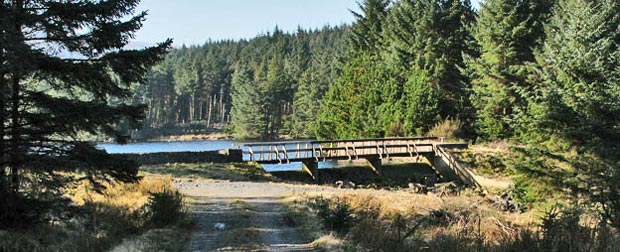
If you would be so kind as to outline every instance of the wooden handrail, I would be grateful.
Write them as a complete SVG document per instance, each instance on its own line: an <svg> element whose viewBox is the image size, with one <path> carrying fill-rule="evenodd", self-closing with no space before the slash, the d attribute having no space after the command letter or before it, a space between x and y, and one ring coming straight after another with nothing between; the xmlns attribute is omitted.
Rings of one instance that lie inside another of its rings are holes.
<svg viewBox="0 0 620 252"><path fill-rule="evenodd" d="M388 158L393 155L398 156L405 154L409 156L417 155L421 152L435 151L435 147L440 145L437 141L438 137L409 137L407 138L375 138L343 140L302 141L265 142L240 144L240 146L248 147L246 151L242 149L243 155L249 155L249 161L266 162L288 163L292 160L314 159L317 161L325 161L332 158L337 159L344 158L349 160L363 158L373 155L378 155L380 159Z"/></svg>

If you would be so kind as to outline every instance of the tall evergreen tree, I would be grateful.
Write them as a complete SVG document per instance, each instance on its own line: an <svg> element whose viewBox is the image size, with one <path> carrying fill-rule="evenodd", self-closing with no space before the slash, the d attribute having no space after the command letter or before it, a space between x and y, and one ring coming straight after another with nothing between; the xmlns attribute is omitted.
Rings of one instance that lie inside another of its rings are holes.
<svg viewBox="0 0 620 252"><path fill-rule="evenodd" d="M254 79L253 74L247 66L239 65L236 69L232 81L232 98L233 104L231 112L231 124L233 127L235 137L241 139L263 139L267 138L267 130L269 122L268 114L266 112L267 107L265 93L260 85Z"/></svg>
<svg viewBox="0 0 620 252"><path fill-rule="evenodd" d="M351 46L353 51L375 51L381 47L381 45L384 41L382 37L383 23L388 13L388 8L390 4L391 0L366 0L358 4L359 7L362 11L362 13L351 11L356 20L356 21L351 30Z"/></svg>
<svg viewBox="0 0 620 252"><path fill-rule="evenodd" d="M468 93L469 83L467 76L463 75L460 70L464 67L463 53L471 53L470 45L471 37L466 27L473 23L475 16L469 1L451 0L403 0L395 3L386 23L386 29L387 48L390 54L387 60L393 67L399 83L415 83L422 77L437 96L434 104L409 100L411 97L403 96L402 105L406 114L414 113L420 109L420 104L426 104L431 107L424 109L430 111L439 106L441 117L426 118L425 122L448 118L454 118L469 119L471 112ZM420 85L409 85L409 94L427 92L429 87L424 87ZM414 125L420 122L406 122L405 125ZM424 90L411 90L411 88L420 88ZM417 80L408 81L411 76ZM417 132L407 132L407 134L414 134Z"/></svg>
<svg viewBox="0 0 620 252"><path fill-rule="evenodd" d="M279 55L275 55L270 61L267 68L266 85L265 89L267 90L266 96L268 105L268 110L267 114L269 119L268 135L274 137L278 136L280 132L279 131L284 125L283 121L285 117L286 106L292 102L293 98L289 88L290 84L290 81L287 77L285 72L283 59L281 59Z"/></svg>
<svg viewBox="0 0 620 252"><path fill-rule="evenodd" d="M529 93L530 100L529 111L532 116L530 128L537 130L538 139L557 142L557 138L562 140L579 154L569 158L574 164L571 175L561 178L578 193L588 193L602 209L603 216L615 227L620 227L620 91L620 0L559 0L553 11L553 16L545 29L547 36L541 49L536 52L538 85Z"/></svg>
<svg viewBox="0 0 620 252"><path fill-rule="evenodd" d="M142 117L142 107L119 104L112 107L107 101L114 99L126 99L130 97L130 84L144 82L144 75L151 66L161 59L170 45L171 40L143 50L123 50L146 17L146 11L132 16L139 0L76 1L9 0L0 3L0 199L0 225L12 225L33 212L23 211L21 201L49 202L74 180L58 172L76 172L97 185L100 180L116 180L128 182L137 180L137 166L110 156L78 138L78 133L85 132L96 133L100 131L117 136L122 140L122 134L116 131L114 125L122 121L135 122ZM78 57L61 56L67 52Z"/></svg>
<svg viewBox="0 0 620 252"><path fill-rule="evenodd" d="M527 103L520 93L528 89L527 81L526 62L534 62L533 49L537 47L544 36L543 26L551 4L549 0L487 0L481 4L481 9L478 15L477 21L472 30L472 34L480 50L480 56L474 55L468 57L467 66L472 74L473 103L477 111L476 126L479 135L485 139L510 138L515 131L516 117L525 112Z"/></svg>
<svg viewBox="0 0 620 252"><path fill-rule="evenodd" d="M340 138L377 137L385 134L378 119L379 114L377 108L382 104L381 95L381 87L384 83L385 77L380 55L383 41L383 26L388 12L389 0L366 0L359 6L363 13L353 13L356 18L356 22L351 29L350 41L351 46L346 58L341 75L337 77L324 98L317 117L317 137L324 138Z"/></svg>

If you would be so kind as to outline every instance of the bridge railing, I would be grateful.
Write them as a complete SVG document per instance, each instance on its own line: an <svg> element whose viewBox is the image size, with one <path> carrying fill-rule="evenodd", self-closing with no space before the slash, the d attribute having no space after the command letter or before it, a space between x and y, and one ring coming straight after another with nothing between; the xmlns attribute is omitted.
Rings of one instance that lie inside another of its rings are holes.
<svg viewBox="0 0 620 252"><path fill-rule="evenodd" d="M316 161L324 161L328 159L347 159L351 160L369 156L377 156L380 158L387 158L393 154L416 156L421 152L429 152L433 150L433 143L442 140L436 137L411 137L409 138L376 138L344 140L298 141L268 142L248 143L242 144L244 153L248 161L287 163L297 161L312 159Z"/></svg>
<svg viewBox="0 0 620 252"><path fill-rule="evenodd" d="M479 183L474 176L470 170L465 167L449 152L444 148L455 148L453 147L462 148L464 144L457 144L453 145L447 144L449 145L437 145L435 150L438 155L445 160L451 170L452 169L463 182L471 186L477 187L481 187Z"/></svg>

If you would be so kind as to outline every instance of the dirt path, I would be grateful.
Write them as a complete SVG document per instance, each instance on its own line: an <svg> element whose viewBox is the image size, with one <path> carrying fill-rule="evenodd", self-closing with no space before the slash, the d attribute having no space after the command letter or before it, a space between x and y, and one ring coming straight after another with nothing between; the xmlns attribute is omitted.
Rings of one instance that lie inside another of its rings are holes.
<svg viewBox="0 0 620 252"><path fill-rule="evenodd" d="M311 241L292 226L286 216L286 209L281 201L285 197L298 192L317 192L334 190L324 187L252 182L233 182L214 180L184 180L175 182L175 187L192 199L190 210L197 222L196 230L189 242L186 250L191 252L198 251L314 251Z"/></svg>

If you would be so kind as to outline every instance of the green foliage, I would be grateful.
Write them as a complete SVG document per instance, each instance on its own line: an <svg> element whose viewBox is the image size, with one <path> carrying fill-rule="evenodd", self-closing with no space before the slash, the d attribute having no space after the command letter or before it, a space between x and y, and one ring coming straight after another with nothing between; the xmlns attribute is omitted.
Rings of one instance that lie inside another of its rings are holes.
<svg viewBox="0 0 620 252"><path fill-rule="evenodd" d="M471 37L466 27L474 21L474 13L469 1L447 0L430 0L416 1L404 0L395 2L386 23L387 51L390 55L389 62L402 72L406 78L411 76L415 79L424 74L428 85L432 86L442 98L437 102L440 106L441 116L463 119L469 119L470 112L467 89L468 85L467 79L459 70L464 67L462 53L470 53L471 49L469 45Z"/></svg>
<svg viewBox="0 0 620 252"><path fill-rule="evenodd" d="M335 231L341 234L345 234L352 227L354 223L353 210L348 203L339 199L333 201L328 199L320 198L316 198L313 207L316 207L318 217L320 218L325 228L330 230Z"/></svg>
<svg viewBox="0 0 620 252"><path fill-rule="evenodd" d="M598 3L584 0L558 2L546 30L549 35L545 41L544 46L536 55L543 86L537 93L532 94L533 99L543 107L534 117L542 121L542 128L548 128L550 132L566 138L578 145L594 148L601 147L605 149L617 146L620 133L616 127L620 122L620 118L616 116L620 109L619 88L620 70L616 67L620 62L620 51L618 47L620 40L620 32L617 28L620 23L618 2L609 0Z"/></svg>
<svg viewBox="0 0 620 252"><path fill-rule="evenodd" d="M468 44L470 38L465 28L473 19L473 12L468 2L456 1L430 1L397 1L392 5L382 1L366 1L361 4L362 13L355 13L356 21L352 27L351 39L353 44L348 53L342 73L324 97L317 118L318 122L316 132L318 138L339 138L382 137L395 133L403 135L424 135L437 121L448 117L468 119L470 113L467 90L467 78L458 70L464 66L461 54L469 51Z"/></svg>
<svg viewBox="0 0 620 252"><path fill-rule="evenodd" d="M164 190L160 192L151 193L148 202L145 206L146 211L145 211L147 223L152 226L158 228L178 224L185 216L185 208L183 202L183 198L181 193L175 190Z"/></svg>
<svg viewBox="0 0 620 252"><path fill-rule="evenodd" d="M356 21L352 28L351 35L351 45L354 52L376 52L382 48L381 46L384 42L382 35L383 27L383 23L388 13L388 7L390 4L390 0L365 0L357 4L362 11L362 13L358 13L351 11L356 20Z"/></svg>
<svg viewBox="0 0 620 252"><path fill-rule="evenodd" d="M618 46L620 42L620 2L613 0L600 1L577 0L573 1L559 1L553 10L553 14L546 28L547 35L542 48L535 53L537 66L532 78L537 81L537 89L529 94L531 121L531 132L541 142L557 139L573 148L562 150L575 152L576 155L567 156L565 161L571 164L571 174L566 174L566 184L575 194L582 193L587 195L604 209L604 215L613 226L620 228L618 196L618 154L620 139L620 91L620 67L620 51ZM594 185L602 190L591 190Z"/></svg>
<svg viewBox="0 0 620 252"><path fill-rule="evenodd" d="M18 202L50 202L60 198L65 188L72 186L76 179L90 180L97 189L101 189L100 181L134 182L138 180L137 165L118 158L112 158L103 151L96 149L94 144L79 139L80 135L103 133L121 142L127 141L127 134L116 129L118 125L123 124L132 129L137 127L143 116L144 105L128 105L133 85L144 81L148 69L163 58L171 44L171 40L140 50L128 50L124 48L140 27L146 16L146 12L135 13L139 0L112 0L106 1L56 2L44 1L3 1L0 5L0 35L0 93L0 193L1 217L11 216L23 210ZM20 221L0 219L0 224ZM68 177L66 173L77 173L84 176ZM45 207L47 204L34 204L27 207Z"/></svg>
<svg viewBox="0 0 620 252"><path fill-rule="evenodd" d="M299 29L293 33L285 33L276 27L272 33L263 34L249 40L235 41L210 41L200 46L183 47L172 50L163 62L150 71L147 85L136 88L135 103L145 103L149 105L146 115L145 125L164 134L165 128L194 123L201 123L208 130L225 128L231 124L238 138L272 138L287 134L303 137L313 137L312 127L320 99L332 83L341 65L339 55L343 54L346 41L344 36L349 31L347 26L340 27L327 27L317 30L307 30ZM248 72L249 80L243 85L234 80L241 70ZM244 91L245 87L253 90Z"/></svg>
<svg viewBox="0 0 620 252"><path fill-rule="evenodd" d="M473 94L472 101L477 111L476 122L477 132L482 139L511 138L515 133L516 123L515 118L526 112L526 100L521 95L532 88L526 81L526 63L534 61L533 48L537 48L544 35L543 26L550 5L548 0L530 0L522 1L500 0L490 0L483 2L475 24L471 29L472 34L479 49L479 55L472 55L466 58L467 71L471 73Z"/></svg>
<svg viewBox="0 0 620 252"><path fill-rule="evenodd" d="M441 118L440 111L440 96L433 86L429 85L429 79L424 71L416 71L409 79L405 85L403 98L404 110L404 127L407 135L423 135Z"/></svg>
<svg viewBox="0 0 620 252"><path fill-rule="evenodd" d="M264 111L265 101L264 91L253 79L252 74L248 68L240 65L233 76L232 87L233 107L231 113L232 118L231 123L233 127L235 136L240 139L252 138L259 139L265 138L267 133L268 119Z"/></svg>

